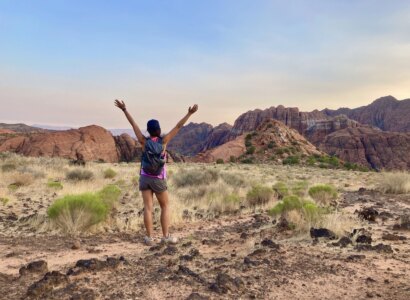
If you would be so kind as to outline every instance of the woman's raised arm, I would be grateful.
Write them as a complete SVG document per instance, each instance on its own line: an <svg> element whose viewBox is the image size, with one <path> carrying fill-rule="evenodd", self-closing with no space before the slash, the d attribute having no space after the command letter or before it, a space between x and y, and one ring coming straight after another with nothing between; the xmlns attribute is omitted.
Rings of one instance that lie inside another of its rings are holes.
<svg viewBox="0 0 410 300"><path fill-rule="evenodd" d="M188 112L177 124L168 134L164 136L163 140L163 144L168 144L171 139L176 135L193 113L194 114L198 109L198 105L196 104L191 107L189 107Z"/></svg>
<svg viewBox="0 0 410 300"><path fill-rule="evenodd" d="M124 101L116 100L115 101L115 106L116 106L122 110L127 118L132 127L139 142L143 147L145 143L145 138L140 129L130 114L127 110Z"/></svg>

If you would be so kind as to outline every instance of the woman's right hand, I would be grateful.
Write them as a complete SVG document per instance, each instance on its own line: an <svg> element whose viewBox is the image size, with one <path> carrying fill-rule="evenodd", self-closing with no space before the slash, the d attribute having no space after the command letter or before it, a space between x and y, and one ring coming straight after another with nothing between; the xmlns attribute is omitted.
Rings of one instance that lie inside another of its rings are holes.
<svg viewBox="0 0 410 300"><path fill-rule="evenodd" d="M127 110L126 109L126 106L124 102L125 101L121 101L116 99L115 102L115 106L116 106L123 111Z"/></svg>

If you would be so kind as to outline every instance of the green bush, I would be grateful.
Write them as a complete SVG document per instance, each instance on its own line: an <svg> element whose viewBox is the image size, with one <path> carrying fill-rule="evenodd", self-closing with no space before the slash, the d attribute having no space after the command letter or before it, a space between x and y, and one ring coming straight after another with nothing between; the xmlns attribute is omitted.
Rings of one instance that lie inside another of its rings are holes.
<svg viewBox="0 0 410 300"><path fill-rule="evenodd" d="M276 204L273 208L268 211L269 214L275 216L281 215L285 215L291 211L296 211L302 214L305 221L312 222L318 221L323 215L327 211L317 206L314 202L300 199L300 198L294 195L286 197L281 201Z"/></svg>
<svg viewBox="0 0 410 300"><path fill-rule="evenodd" d="M274 141L270 141L267 146L268 149L271 149L275 147L276 143Z"/></svg>
<svg viewBox="0 0 410 300"><path fill-rule="evenodd" d="M300 160L299 161L299 157L295 156L290 156L286 157L283 161L283 164L286 165L294 165L299 164Z"/></svg>
<svg viewBox="0 0 410 300"><path fill-rule="evenodd" d="M67 180L78 181L82 181L91 180L94 176L92 172L87 170L77 169L73 170L72 170L66 173L66 178Z"/></svg>
<svg viewBox="0 0 410 300"><path fill-rule="evenodd" d="M245 140L245 145L247 148L252 146L252 142L249 140Z"/></svg>
<svg viewBox="0 0 410 300"><path fill-rule="evenodd" d="M219 172L216 170L207 169L203 170L199 170L193 169L195 170L187 170L181 171L173 177L174 182L177 187L197 186L202 185L208 185L217 181L219 177Z"/></svg>
<svg viewBox="0 0 410 300"><path fill-rule="evenodd" d="M277 194L279 199L281 199L286 196L289 195L289 190L287 186L284 182L277 182L277 183L273 185L273 189L276 193Z"/></svg>
<svg viewBox="0 0 410 300"><path fill-rule="evenodd" d="M283 207L285 211L289 211L295 209L301 209L303 205L303 201L297 196L293 195L291 195L286 197L282 200L283 204Z"/></svg>
<svg viewBox="0 0 410 300"><path fill-rule="evenodd" d="M229 161L229 162L234 163L237 161L236 157L234 156L230 156Z"/></svg>
<svg viewBox="0 0 410 300"><path fill-rule="evenodd" d="M89 193L83 193L85 194L73 195L68 195L56 200L48 209L47 213L50 219L65 232L72 234L79 232L84 231L106 219L108 212L108 207L97 194Z"/></svg>
<svg viewBox="0 0 410 300"><path fill-rule="evenodd" d="M55 189L63 189L63 186L61 182L57 181L50 181L47 183L47 187Z"/></svg>
<svg viewBox="0 0 410 300"><path fill-rule="evenodd" d="M315 165L316 161L316 158L314 156L310 156L307 160L307 162L306 160L307 165L311 166Z"/></svg>
<svg viewBox="0 0 410 300"><path fill-rule="evenodd" d="M249 133L245 136L245 140L251 140L253 135L250 133Z"/></svg>
<svg viewBox="0 0 410 300"><path fill-rule="evenodd" d="M310 196L313 199L317 202L321 204L326 206L330 204L332 201L336 200L338 195L336 190L333 186L329 185L317 185L312 187L311 187L308 192Z"/></svg>
<svg viewBox="0 0 410 300"><path fill-rule="evenodd" d="M16 170L17 166L15 164L11 163L6 163L2 165L1 168L2 172L7 172L11 171Z"/></svg>
<svg viewBox="0 0 410 300"><path fill-rule="evenodd" d="M304 197L307 193L309 185L310 184L306 181L298 181L294 183L293 182L291 189L292 194L296 195L300 197Z"/></svg>
<svg viewBox="0 0 410 300"><path fill-rule="evenodd" d="M121 194L121 189L116 185L111 184L106 186L101 190L97 194L100 198L103 203L110 209L111 209L116 206L118 199Z"/></svg>
<svg viewBox="0 0 410 300"><path fill-rule="evenodd" d="M283 148L279 148L275 150L275 154L278 155L283 155L285 152Z"/></svg>
<svg viewBox="0 0 410 300"><path fill-rule="evenodd" d="M216 164L224 164L224 160L220 158L216 160Z"/></svg>
<svg viewBox="0 0 410 300"><path fill-rule="evenodd" d="M117 174L118 173L113 170L114 169L109 168L105 170L104 173L104 178L106 179L110 179L114 178Z"/></svg>
<svg viewBox="0 0 410 300"><path fill-rule="evenodd" d="M5 205L9 202L9 198L4 197L0 197L0 202L4 205Z"/></svg>
<svg viewBox="0 0 410 300"><path fill-rule="evenodd" d="M241 160L241 163L246 164L250 164L254 163L254 157L250 156L252 157L245 158Z"/></svg>
<svg viewBox="0 0 410 300"><path fill-rule="evenodd" d="M273 195L273 190L269 187L260 185L256 185L251 188L248 192L246 196L246 199L249 205L252 206L262 205L265 204L271 200Z"/></svg>
<svg viewBox="0 0 410 300"><path fill-rule="evenodd" d="M256 149L255 146L251 146L247 148L246 154L252 155L253 154L254 154Z"/></svg>

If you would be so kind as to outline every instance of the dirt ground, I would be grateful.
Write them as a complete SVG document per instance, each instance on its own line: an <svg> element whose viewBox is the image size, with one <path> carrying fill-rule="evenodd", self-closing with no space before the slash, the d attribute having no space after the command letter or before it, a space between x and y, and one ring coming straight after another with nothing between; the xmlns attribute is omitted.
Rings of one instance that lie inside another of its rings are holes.
<svg viewBox="0 0 410 300"><path fill-rule="evenodd" d="M0 299L364 299L368 298L391 299L410 299L410 230L400 220L410 213L410 200L408 195L387 195L363 189L355 192L346 192L342 195L340 205L344 210L361 211L365 208L373 208L377 213L365 215L364 227L349 238L346 244L331 237L312 238L308 235L297 238L284 226L263 213L231 214L212 220L201 220L176 226L172 230L181 241L176 245L156 245L149 248L141 243L142 233L115 233L91 235L80 239L79 249L72 249L74 240L60 235L52 236L43 235L22 237L0 237ZM3 217L3 222L13 222Z"/></svg>

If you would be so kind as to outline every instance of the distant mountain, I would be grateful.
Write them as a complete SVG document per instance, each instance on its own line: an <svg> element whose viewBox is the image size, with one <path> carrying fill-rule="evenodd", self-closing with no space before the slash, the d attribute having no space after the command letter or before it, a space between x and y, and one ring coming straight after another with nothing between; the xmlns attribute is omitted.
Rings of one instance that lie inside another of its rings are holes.
<svg viewBox="0 0 410 300"><path fill-rule="evenodd" d="M46 125L38 124L34 124L31 126L47 130L58 131L68 130L70 129L74 129L77 127L63 126L58 126Z"/></svg>
<svg viewBox="0 0 410 300"><path fill-rule="evenodd" d="M321 112L328 116L334 116L342 114L346 115L349 118L363 124L368 124L379 128L385 131L406 132L410 132L410 99L398 100L392 96L385 96L373 101L371 104L353 109L347 108L342 108L335 110L326 109Z"/></svg>
<svg viewBox="0 0 410 300"><path fill-rule="evenodd" d="M9 130L10 130L17 133L30 133L41 132L45 132L48 130L44 130L44 129L32 126L30 126L21 123L13 124L0 123L0 129Z"/></svg>
<svg viewBox="0 0 410 300"><path fill-rule="evenodd" d="M115 136L119 136L125 133L134 138L136 138L136 136L133 130L134 129L107 129Z"/></svg>

